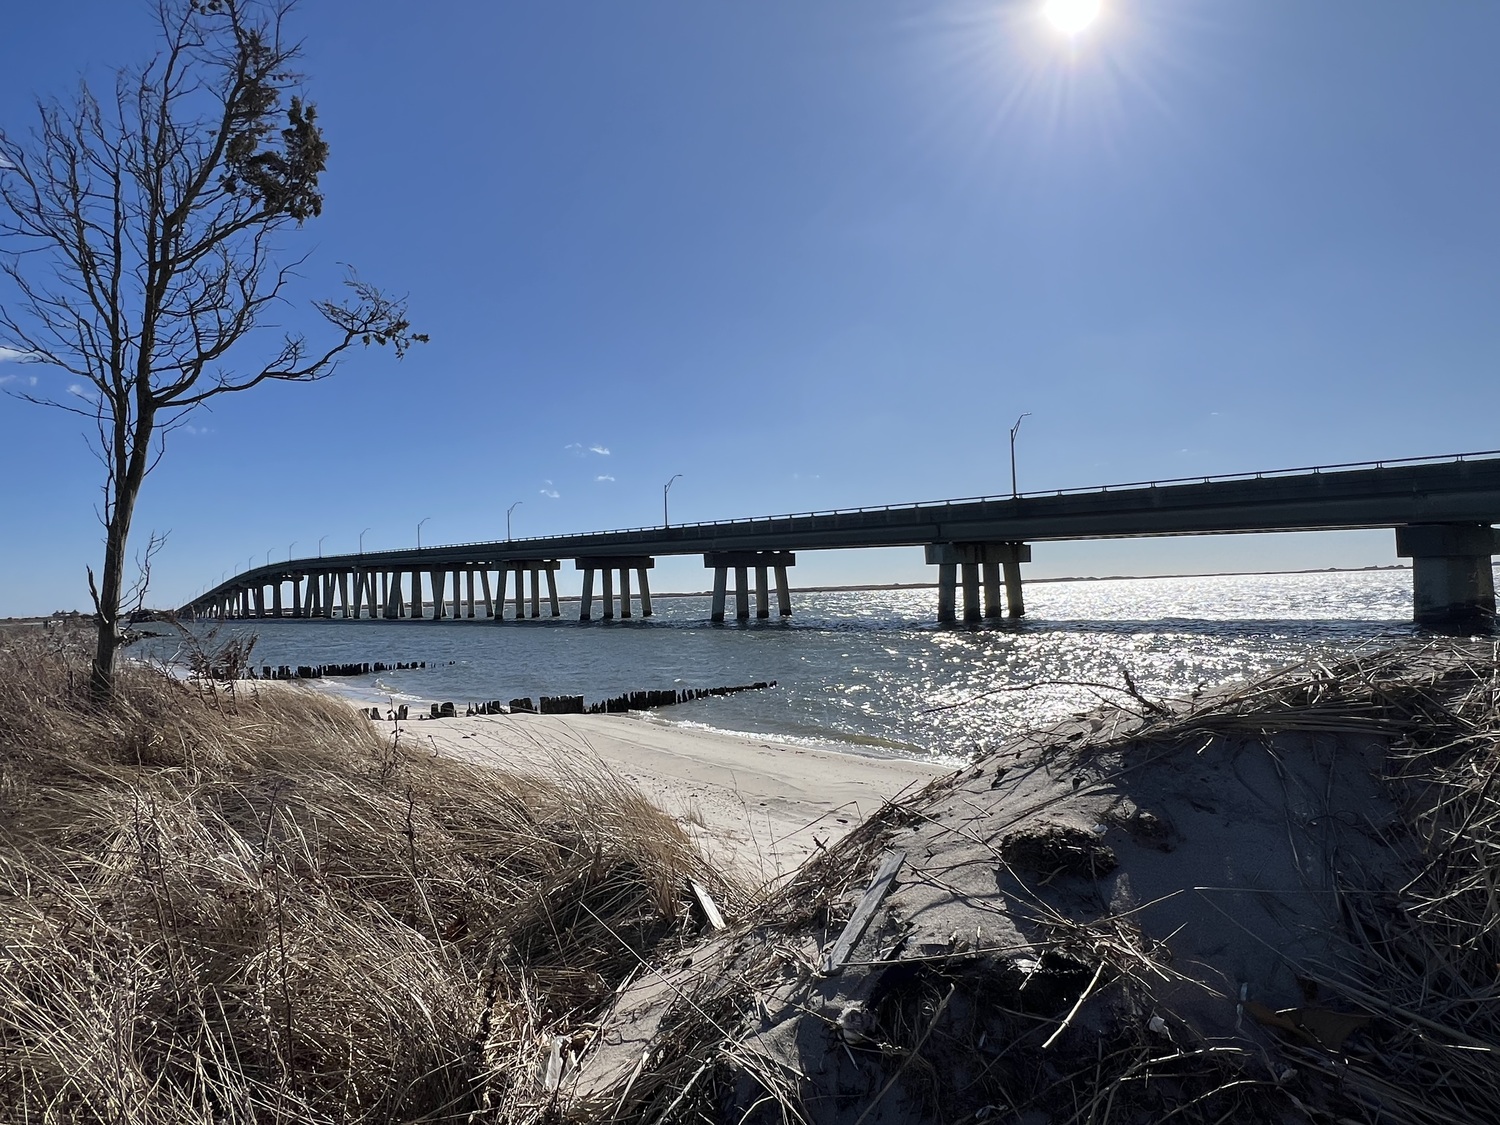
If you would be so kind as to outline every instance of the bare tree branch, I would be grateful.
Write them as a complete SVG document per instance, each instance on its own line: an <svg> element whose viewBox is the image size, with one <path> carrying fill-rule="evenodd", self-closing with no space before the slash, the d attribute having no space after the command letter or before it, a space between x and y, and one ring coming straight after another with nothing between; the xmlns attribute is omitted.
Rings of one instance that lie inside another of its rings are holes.
<svg viewBox="0 0 1500 1125"><path fill-rule="evenodd" d="M404 298L392 298L348 271L345 299L312 304L330 330L321 343L290 333L247 356L274 326L264 320L271 307L282 304L301 258L278 263L280 236L322 213L319 179L329 156L314 105L304 100L294 64L299 50L283 36L289 0L156 0L161 49L145 67L119 70L108 110L84 84L71 102L39 101L37 124L26 138L0 132L0 306L0 346L25 352L32 363L80 380L78 404L55 392L5 388L12 397L93 420L104 481L105 560L98 583L88 571L99 634L93 684L95 700L110 699L122 604L143 598L151 559L162 546L154 536L138 560L136 584L127 590L124 574L128 538L140 486L164 453L166 436L209 399L271 381L308 382L328 377L351 348L388 344L399 358L424 336L411 330Z"/></svg>

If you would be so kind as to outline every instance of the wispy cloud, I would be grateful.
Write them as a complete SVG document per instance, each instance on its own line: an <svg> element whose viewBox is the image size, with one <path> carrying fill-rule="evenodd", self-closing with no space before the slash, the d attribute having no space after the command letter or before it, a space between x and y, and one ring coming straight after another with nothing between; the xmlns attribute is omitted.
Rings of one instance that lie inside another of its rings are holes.
<svg viewBox="0 0 1500 1125"><path fill-rule="evenodd" d="M34 357L32 353L3 346L0 346L0 363L7 362L24 362Z"/></svg>
<svg viewBox="0 0 1500 1125"><path fill-rule="evenodd" d="M182 428L184 432L190 435L209 435L215 432L214 428L196 426L191 424L185 424Z"/></svg>
<svg viewBox="0 0 1500 1125"><path fill-rule="evenodd" d="M539 491L541 495L545 496L551 499L558 499L560 496L560 492L553 487L553 481L549 480L544 480L544 486Z"/></svg>
<svg viewBox="0 0 1500 1125"><path fill-rule="evenodd" d="M613 482L617 479L612 475L606 474L602 474L595 477L596 482Z"/></svg>
<svg viewBox="0 0 1500 1125"><path fill-rule="evenodd" d="M564 446L565 450L577 456L582 457L586 456L590 453L603 456L610 456L610 450L601 444L594 444L586 446L579 442L574 442Z"/></svg>
<svg viewBox="0 0 1500 1125"><path fill-rule="evenodd" d="M589 447L589 451L596 454L604 456L610 456L610 450L606 447L597 444Z"/></svg>

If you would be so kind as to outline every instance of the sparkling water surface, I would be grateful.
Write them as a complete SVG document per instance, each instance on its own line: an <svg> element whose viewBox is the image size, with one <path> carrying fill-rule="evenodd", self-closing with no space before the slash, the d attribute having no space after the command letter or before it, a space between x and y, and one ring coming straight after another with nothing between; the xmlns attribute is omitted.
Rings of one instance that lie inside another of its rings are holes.
<svg viewBox="0 0 1500 1125"><path fill-rule="evenodd" d="M935 589L793 593L794 617L712 626L707 597L655 597L653 617L578 624L576 603L563 603L563 618L531 621L252 621L223 623L217 639L255 634L254 666L427 661L428 668L318 681L326 690L373 703L466 703L523 696L582 694L589 701L634 690L713 687L776 679L776 689L703 700L651 713L653 721L745 733L855 752L962 760L1022 729L1055 721L1117 696L1126 672L1146 694L1182 697L1201 685L1226 682L1311 658L1339 657L1361 646L1379 647L1412 635L1410 572L1389 571L1040 582L1026 585L1027 617L1021 622L938 628ZM142 650L159 659L172 659L175 644L162 638Z"/></svg>

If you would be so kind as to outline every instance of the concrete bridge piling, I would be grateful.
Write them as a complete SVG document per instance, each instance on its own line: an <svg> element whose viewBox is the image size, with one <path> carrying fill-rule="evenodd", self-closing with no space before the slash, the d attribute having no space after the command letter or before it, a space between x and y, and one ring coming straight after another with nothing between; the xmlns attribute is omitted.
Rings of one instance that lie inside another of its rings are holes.
<svg viewBox="0 0 1500 1125"><path fill-rule="evenodd" d="M619 576L619 615L622 620L632 617L630 575L634 570L638 581L641 615L646 618L653 615L648 573L655 565L655 559L649 556L604 556L575 559L575 570L582 572L582 586L579 621L592 621L595 577L600 577L602 598L601 615L603 620L613 620L615 616L614 577Z"/></svg>
<svg viewBox="0 0 1500 1125"><path fill-rule="evenodd" d="M926 562L939 568L938 599L938 620L940 624L953 624L956 620L957 588L961 571L964 603L963 619L967 624L1007 616L1016 620L1025 614L1019 564L1032 561L1030 545L1016 542L996 543L940 543L927 545L925 549ZM1000 595L1000 583L1003 570L1007 606L1003 610ZM984 597L981 611L981 585Z"/></svg>
<svg viewBox="0 0 1500 1125"><path fill-rule="evenodd" d="M527 617L527 597L526 578L530 575L530 618L540 618L541 584L544 575L547 587L549 608L551 617L561 616L555 574L561 563L556 560L517 560L500 563L497 573L497 582L492 596L488 567L480 569L486 617L499 621L503 621L509 580L514 581L514 618L521 621ZM474 617L474 568L469 568L468 574L469 598L469 616Z"/></svg>
<svg viewBox="0 0 1500 1125"><path fill-rule="evenodd" d="M1396 527L1396 554L1412 560L1415 624L1451 631L1489 631L1494 625L1496 606L1492 557L1500 552L1500 533L1486 524L1421 524Z"/></svg>
<svg viewBox="0 0 1500 1125"><path fill-rule="evenodd" d="M731 551L704 553L704 567L715 570L711 609L711 622L723 623L725 616L729 570L734 570L737 621L749 620L749 572L752 567L756 575L756 616L762 620L770 617L768 573L774 571L780 617L789 617L792 612L787 569L795 564L795 553L788 551Z"/></svg>

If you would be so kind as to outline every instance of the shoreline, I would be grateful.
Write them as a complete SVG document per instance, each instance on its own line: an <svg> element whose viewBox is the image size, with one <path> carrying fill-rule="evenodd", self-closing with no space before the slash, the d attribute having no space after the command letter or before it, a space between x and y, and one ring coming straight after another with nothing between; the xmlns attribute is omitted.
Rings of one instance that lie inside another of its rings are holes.
<svg viewBox="0 0 1500 1125"><path fill-rule="evenodd" d="M709 857L769 886L783 880L812 857L864 823L893 799L915 793L932 780L956 774L960 765L863 755L774 742L748 735L678 728L633 713L622 715L490 715L371 723L390 728L397 744L496 768L527 771L566 782L602 769L637 788L648 800L683 825ZM298 685L326 696L319 687Z"/></svg>
<svg viewBox="0 0 1500 1125"><path fill-rule="evenodd" d="M910 762L919 765L935 764L945 769L958 769L962 763L935 755L918 746L910 746L889 740L830 731L814 741L783 733L737 730L690 720L675 721L663 715L664 708L650 711L617 713L607 717L624 718L676 732L686 737L701 736L749 741L833 755L840 760L853 759L881 762ZM461 713L449 719L434 719L427 713L429 708L445 701L405 696L326 679L274 681L256 679L239 681L246 684L294 683L360 709L378 708L384 713L395 705L406 704L412 709L408 723L463 722L486 718L508 718L509 714L498 716L465 715ZM602 718L607 716L538 716L538 718ZM458 709L473 701L452 700Z"/></svg>

